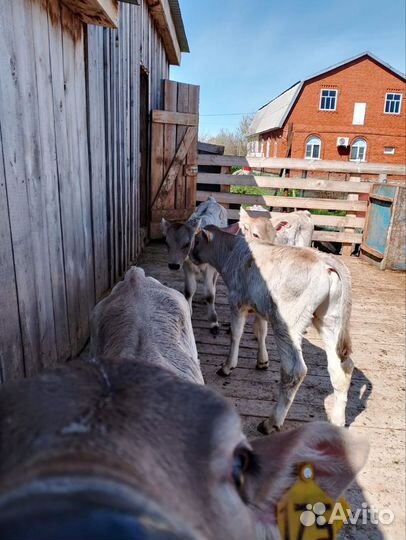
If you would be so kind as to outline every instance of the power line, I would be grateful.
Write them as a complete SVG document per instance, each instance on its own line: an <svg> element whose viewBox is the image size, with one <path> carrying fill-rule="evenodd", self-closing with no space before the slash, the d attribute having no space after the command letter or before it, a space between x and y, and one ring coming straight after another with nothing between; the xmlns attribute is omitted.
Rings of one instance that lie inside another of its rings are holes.
<svg viewBox="0 0 406 540"><path fill-rule="evenodd" d="M240 113L224 113L204 114L200 114L200 116L231 116L246 115L255 114L255 112L242 112Z"/></svg>

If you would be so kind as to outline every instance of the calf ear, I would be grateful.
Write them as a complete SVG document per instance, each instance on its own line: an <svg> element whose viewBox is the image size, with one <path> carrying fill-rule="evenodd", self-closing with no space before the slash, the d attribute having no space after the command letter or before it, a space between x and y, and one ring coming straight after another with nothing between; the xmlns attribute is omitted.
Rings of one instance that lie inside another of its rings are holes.
<svg viewBox="0 0 406 540"><path fill-rule="evenodd" d="M168 221L163 218L162 217L160 225L162 233L166 236L169 225L170 225Z"/></svg>
<svg viewBox="0 0 406 540"><path fill-rule="evenodd" d="M274 227L276 231L278 231L287 226L289 226L289 223L286 221L282 221L280 222Z"/></svg>
<svg viewBox="0 0 406 540"><path fill-rule="evenodd" d="M202 229L201 232L204 239L207 243L210 243L213 239L213 234L211 232L204 229Z"/></svg>
<svg viewBox="0 0 406 540"><path fill-rule="evenodd" d="M187 223L191 230L192 230L193 234L195 234L200 230L201 224L201 218L195 218Z"/></svg>
<svg viewBox="0 0 406 540"><path fill-rule="evenodd" d="M261 463L261 474L255 479L251 479L253 484L247 495L252 502L270 504L270 509L274 507L298 478L298 465L306 463L312 464L315 471L315 482L335 501L354 479L356 475L363 467L367 459L369 448L366 439L343 428L339 428L325 422L313 422L293 431L261 438L250 442Z"/></svg>
<svg viewBox="0 0 406 540"><path fill-rule="evenodd" d="M250 216L249 215L247 211L241 206L240 209L239 215L240 221L248 220Z"/></svg>

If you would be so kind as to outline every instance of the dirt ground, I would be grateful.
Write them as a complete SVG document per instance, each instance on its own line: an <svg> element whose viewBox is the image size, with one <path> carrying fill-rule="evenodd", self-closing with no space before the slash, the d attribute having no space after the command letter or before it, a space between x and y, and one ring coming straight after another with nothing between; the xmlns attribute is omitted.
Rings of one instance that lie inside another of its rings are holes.
<svg viewBox="0 0 406 540"><path fill-rule="evenodd" d="M372 448L367 464L345 496L354 512L364 502L379 512L384 521L390 521L390 515L385 510L393 513L393 522L388 524L357 521L357 525L347 524L339 535L342 540L405 540L405 379L404 375L405 355L405 275L388 271L382 272L367 262L354 257L344 259L351 271L353 282L353 309L351 322L355 368L347 409L347 421L352 431L366 435ZM239 365L226 381L215 374L227 354L229 344L228 325L229 317L225 285L219 280L216 307L222 324L219 336L211 336L206 318L206 308L198 291L194 302L193 325L199 354L206 383L220 392L234 403L242 418L247 436L257 437L256 425L268 415L277 393L279 377L279 363L271 332L268 338L268 350L270 358L270 369L265 372L255 371L256 345L250 322L247 326L241 343ZM332 403L332 392L323 345L316 331L312 328L304 338L303 354L308 367L308 374L296 397L284 426L286 430L308 421L324 419ZM166 247L157 243L149 245L139 262L146 272L167 285L183 291L183 272L169 272L166 262Z"/></svg>

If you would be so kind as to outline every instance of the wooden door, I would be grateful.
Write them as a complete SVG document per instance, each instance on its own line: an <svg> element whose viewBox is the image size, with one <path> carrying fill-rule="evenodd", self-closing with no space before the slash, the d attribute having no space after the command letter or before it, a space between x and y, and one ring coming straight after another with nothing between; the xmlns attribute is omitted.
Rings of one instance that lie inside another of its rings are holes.
<svg viewBox="0 0 406 540"><path fill-rule="evenodd" d="M197 157L198 116L199 100L199 87L192 85L165 80L163 91L163 110L152 110L150 207L151 211L150 232L150 237L154 239L161 237L160 224L162 217L169 220L186 220L195 209L196 199Z"/></svg>

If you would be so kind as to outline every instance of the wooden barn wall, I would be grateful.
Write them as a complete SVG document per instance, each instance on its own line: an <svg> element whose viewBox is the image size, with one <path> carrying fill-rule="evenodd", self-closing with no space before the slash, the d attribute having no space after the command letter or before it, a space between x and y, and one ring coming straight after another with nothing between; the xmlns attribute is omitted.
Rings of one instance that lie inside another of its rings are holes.
<svg viewBox="0 0 406 540"><path fill-rule="evenodd" d="M160 80L168 76L168 67L162 45L151 23L146 6L121 5L120 28L116 31L84 26L68 9L44 0L0 0L0 333L0 382L31 375L39 370L65 361L79 352L85 344L89 333L89 315L97 298L113 284L139 252L140 245L138 221L139 209L138 191L139 103L138 88L140 61L150 72L150 107L157 107L160 100Z"/></svg>
<svg viewBox="0 0 406 540"><path fill-rule="evenodd" d="M140 133L139 117L140 99L140 67L149 74L149 109L159 108L161 104L162 80L169 76L169 67L162 41L149 15L146 3L141 1L139 6L120 3L119 29L113 30L89 25L87 36L89 124L90 165L91 175L93 222L97 224L94 246L96 293L97 299L110 286L116 282L141 250L140 225L139 153L140 149L140 137L150 137L149 133ZM108 235L104 234L107 226Z"/></svg>

